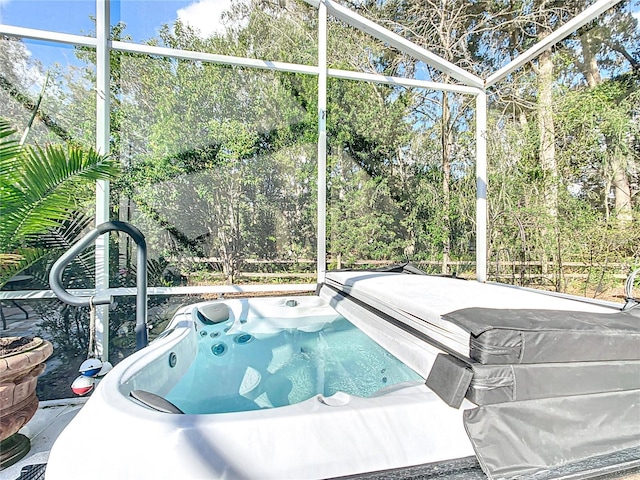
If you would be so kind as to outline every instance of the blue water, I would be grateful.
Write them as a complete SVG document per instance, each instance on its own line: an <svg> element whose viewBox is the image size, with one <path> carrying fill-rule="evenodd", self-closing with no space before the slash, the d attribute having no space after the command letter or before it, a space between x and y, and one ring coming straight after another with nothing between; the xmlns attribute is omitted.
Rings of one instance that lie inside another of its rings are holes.
<svg viewBox="0 0 640 480"><path fill-rule="evenodd" d="M205 327L200 333L199 349L194 361L184 376L166 397L185 412L195 414L235 412L291 405L321 394L328 396L340 391L356 396L367 397L382 389L401 382L421 380L419 376L341 316L316 332L307 332L294 329L283 329L274 333L253 336L248 332L228 332L231 322Z"/></svg>

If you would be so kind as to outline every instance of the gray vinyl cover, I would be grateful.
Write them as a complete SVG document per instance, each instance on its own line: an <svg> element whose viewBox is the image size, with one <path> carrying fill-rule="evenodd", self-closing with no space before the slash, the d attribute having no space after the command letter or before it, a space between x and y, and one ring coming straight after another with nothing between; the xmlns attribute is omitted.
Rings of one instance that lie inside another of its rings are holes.
<svg viewBox="0 0 640 480"><path fill-rule="evenodd" d="M511 402L479 407L464 412L464 424L482 468L490 479L511 478L522 475L527 475L626 449L640 448L640 390L623 391Z"/></svg>
<svg viewBox="0 0 640 480"><path fill-rule="evenodd" d="M611 361L609 362L579 362L505 365L492 365L472 364L471 369L473 376L465 397L477 405L485 405L497 403L564 396L640 389L640 361Z"/></svg>
<svg viewBox="0 0 640 480"><path fill-rule="evenodd" d="M640 360L640 308L608 314L585 312L548 310L468 308L447 313L443 318L471 332L470 349L470 357L481 364L519 364L545 362L564 362L618 360Z"/></svg>

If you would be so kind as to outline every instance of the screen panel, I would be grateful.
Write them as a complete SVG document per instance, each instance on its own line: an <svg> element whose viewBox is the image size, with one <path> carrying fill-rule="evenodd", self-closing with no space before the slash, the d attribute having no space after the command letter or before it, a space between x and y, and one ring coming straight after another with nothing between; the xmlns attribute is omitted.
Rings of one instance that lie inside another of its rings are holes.
<svg viewBox="0 0 640 480"><path fill-rule="evenodd" d="M118 198L118 218L138 225L148 239L151 255L169 278L151 278L151 285L160 286L167 284L208 285L226 283L260 283L275 281L311 281L315 272L316 224L317 119L313 77L246 69L205 63L119 54L119 84L114 109L119 119L119 128L113 132L116 143L113 152L122 162L125 173L114 189ZM126 248L120 260L125 267L131 264L131 251Z"/></svg>

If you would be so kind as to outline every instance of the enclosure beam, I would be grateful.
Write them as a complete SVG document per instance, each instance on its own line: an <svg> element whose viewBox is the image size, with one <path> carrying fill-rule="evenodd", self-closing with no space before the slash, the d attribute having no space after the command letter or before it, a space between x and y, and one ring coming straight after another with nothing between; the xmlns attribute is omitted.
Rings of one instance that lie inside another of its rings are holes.
<svg viewBox="0 0 640 480"><path fill-rule="evenodd" d="M70 34L66 34L36 29L0 24L0 34L16 37L60 43L76 46L96 47L96 38Z"/></svg>
<svg viewBox="0 0 640 480"><path fill-rule="evenodd" d="M100 154L109 154L110 150L109 140L110 136L110 72L109 49L110 23L110 0L96 0L96 101L97 115L96 148ZM109 233L97 237L95 244L95 287L97 293L109 288ZM108 305L100 305L96 307L96 353L106 362L109 358L109 314ZM99 225L109 220L109 208L110 186L108 181L103 180L96 182L96 202L95 225Z"/></svg>
<svg viewBox="0 0 640 480"><path fill-rule="evenodd" d="M194 61L283 72L313 75L319 75L317 66L263 60L174 49L128 42L111 41L111 50L139 54L143 54ZM327 72L327 77L407 87L476 95L483 90L465 85L436 82L377 74L329 68ZM95 48L97 43L95 38L49 32L41 30L9 26L0 24L0 33L17 38L23 38L91 47Z"/></svg>
<svg viewBox="0 0 640 480"><path fill-rule="evenodd" d="M402 37L399 35L367 19L347 8L342 6L331 0L323 0L319 2L316 0L306 0L309 4L316 6L325 5L329 14L364 32L433 67L459 81L466 85L481 88L484 86L484 81L479 77L467 71Z"/></svg>
<svg viewBox="0 0 640 480"><path fill-rule="evenodd" d="M476 212L476 279L481 282L486 282L487 277L487 167L487 96L484 92L476 96Z"/></svg>
<svg viewBox="0 0 640 480"><path fill-rule="evenodd" d="M143 54L196 61L262 69L288 72L292 73L317 74L317 67L290 63L247 58L177 49L126 42L118 41L112 41L112 49L116 51Z"/></svg>
<svg viewBox="0 0 640 480"><path fill-rule="evenodd" d="M148 287L147 292L148 296L159 295L214 295L219 296L225 294L279 292L283 294L303 292L314 292L318 286L314 283L306 283L302 284L277 284L219 285L201 285L174 287ZM0 291L0 300L25 300L52 299L57 297L52 290L14 290L12 291ZM101 293L115 297L121 297L134 296L138 293L136 287L111 288ZM94 289L68 289L69 294L84 297L96 294Z"/></svg>
<svg viewBox="0 0 640 480"><path fill-rule="evenodd" d="M486 87L490 87L538 56L543 52L572 33L588 23L621 1L622 0L600 0L569 21L539 42L524 52L511 62L488 77L486 81Z"/></svg>
<svg viewBox="0 0 640 480"><path fill-rule="evenodd" d="M382 74L356 72L329 68L327 73L328 77L348 80L363 81L373 83L392 85L410 88L421 88L429 90L467 94L476 95L483 91L482 89L464 85L438 82L434 82L422 80L381 75Z"/></svg>
<svg viewBox="0 0 640 480"><path fill-rule="evenodd" d="M327 81L327 7L320 4L318 12L318 137L317 160L318 170L317 179L317 284L324 283L326 269L326 194L327 182L326 178L327 162L326 156L327 150L326 125Z"/></svg>

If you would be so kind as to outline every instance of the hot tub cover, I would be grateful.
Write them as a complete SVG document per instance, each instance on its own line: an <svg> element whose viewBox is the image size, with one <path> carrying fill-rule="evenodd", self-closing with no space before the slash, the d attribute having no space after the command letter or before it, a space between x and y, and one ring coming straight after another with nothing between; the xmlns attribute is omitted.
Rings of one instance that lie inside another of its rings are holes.
<svg viewBox="0 0 640 480"><path fill-rule="evenodd" d="M471 367L473 376L465 398L480 405L572 395L598 393L640 389L640 361L613 361L609 362L578 362L504 365L489 365L475 364Z"/></svg>
<svg viewBox="0 0 640 480"><path fill-rule="evenodd" d="M495 365L485 365L474 362L467 363L449 355L440 353L436 359L426 382L429 387L451 406L458 408L465 397L476 405L482 405L574 395L579 395L640 389L640 361L614 361Z"/></svg>
<svg viewBox="0 0 640 480"><path fill-rule="evenodd" d="M600 313L580 311L568 311L524 309L467 308L446 314L442 318L463 328L471 334L469 349L470 358L484 364L519 364L549 362L566 362L620 360L640 360L640 307L614 313Z"/></svg>
<svg viewBox="0 0 640 480"><path fill-rule="evenodd" d="M356 320L365 325L378 317L398 333L380 336L399 358L408 363L422 352L414 343L428 344L439 350L420 372L427 370L426 384L452 407L463 407L465 428L483 470L490 479L533 477L573 465L582 473L597 458L625 451L640 460L640 306L621 311L619 306L592 303L509 287L446 278L383 272L328 272L322 292L331 299L332 306L349 318L351 301L368 315L359 314ZM393 341L394 337L409 334L415 342L407 342L405 355ZM481 406L473 409L465 398Z"/></svg>
<svg viewBox="0 0 640 480"><path fill-rule="evenodd" d="M491 480L529 475L566 465L629 449L640 452L640 389L621 392L611 392L588 395L580 395L502 403L464 411L464 423L482 469Z"/></svg>
<svg viewBox="0 0 640 480"><path fill-rule="evenodd" d="M618 307L590 303L506 285L487 284L459 279L426 275L368 271L340 271L326 273L326 285L396 320L410 329L427 335L438 347L462 357L471 358L484 363L532 363L542 361L552 362L613 359L640 359L640 310L632 309L621 315ZM609 358L609 348L622 348L617 358Z"/></svg>

